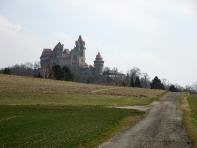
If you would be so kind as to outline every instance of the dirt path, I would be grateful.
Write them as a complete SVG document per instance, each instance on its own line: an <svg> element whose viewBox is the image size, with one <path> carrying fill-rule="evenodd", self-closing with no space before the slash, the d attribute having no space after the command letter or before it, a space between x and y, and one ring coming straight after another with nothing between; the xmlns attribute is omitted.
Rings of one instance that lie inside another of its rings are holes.
<svg viewBox="0 0 197 148"><path fill-rule="evenodd" d="M95 93L104 91L116 89L120 89L118 87L114 87L112 88L100 89L92 91L91 92L91 93Z"/></svg>
<svg viewBox="0 0 197 148"><path fill-rule="evenodd" d="M160 102L153 106L146 117L133 127L124 131L111 139L109 142L107 142L100 146L100 147L105 148L189 148L191 147L188 141L189 141L183 129L181 121L182 119L182 113L180 107L180 94L178 93L169 93L160 99Z"/></svg>
<svg viewBox="0 0 197 148"><path fill-rule="evenodd" d="M151 103L151 104L143 106L142 105L140 106L136 105L132 106L114 106L116 107L112 106L114 108L127 109L132 109L144 112L146 112L152 108L152 106L153 106L159 103L159 101L155 101Z"/></svg>

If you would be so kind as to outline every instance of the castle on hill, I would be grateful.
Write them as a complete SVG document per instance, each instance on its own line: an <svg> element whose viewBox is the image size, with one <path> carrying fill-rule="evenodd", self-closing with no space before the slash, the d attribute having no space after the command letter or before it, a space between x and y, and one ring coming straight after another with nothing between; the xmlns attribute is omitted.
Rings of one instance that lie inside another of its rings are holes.
<svg viewBox="0 0 197 148"><path fill-rule="evenodd" d="M68 66L75 74L91 75L97 76L102 75L103 71L104 63L104 61L100 53L97 54L94 62L94 66L88 65L86 62L85 49L86 51L85 42L80 35L78 39L75 43L75 47L72 49L71 50L64 48L64 45L59 42L54 48L53 50L44 48L40 58L41 70L41 75L45 76L43 77L48 77L49 73L54 65L60 65L61 67L66 66Z"/></svg>

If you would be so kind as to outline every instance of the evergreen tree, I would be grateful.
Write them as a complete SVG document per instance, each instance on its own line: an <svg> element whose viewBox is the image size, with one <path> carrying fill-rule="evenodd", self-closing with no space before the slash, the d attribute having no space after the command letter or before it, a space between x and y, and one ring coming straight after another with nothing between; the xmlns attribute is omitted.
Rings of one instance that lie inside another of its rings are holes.
<svg viewBox="0 0 197 148"><path fill-rule="evenodd" d="M3 71L3 74L9 74L10 76L11 72L9 68L5 68Z"/></svg>
<svg viewBox="0 0 197 148"><path fill-rule="evenodd" d="M178 91L176 87L173 85L172 85L169 87L169 91L173 92L177 92Z"/></svg>
<svg viewBox="0 0 197 148"><path fill-rule="evenodd" d="M152 81L151 85L151 89L165 89L164 85L162 84L160 79L156 76Z"/></svg>
<svg viewBox="0 0 197 148"><path fill-rule="evenodd" d="M141 84L139 76L137 76L135 82L135 87L137 87L141 88Z"/></svg>
<svg viewBox="0 0 197 148"><path fill-rule="evenodd" d="M61 65L56 65L52 67L53 75L56 80L63 80L64 78L64 73L61 67L59 66Z"/></svg>
<svg viewBox="0 0 197 148"><path fill-rule="evenodd" d="M70 69L68 68L70 67L65 66L62 68L64 75L64 80L68 81L72 81L73 79L73 75Z"/></svg>
<svg viewBox="0 0 197 148"><path fill-rule="evenodd" d="M133 77L131 77L130 80L130 87L134 87L135 85Z"/></svg>

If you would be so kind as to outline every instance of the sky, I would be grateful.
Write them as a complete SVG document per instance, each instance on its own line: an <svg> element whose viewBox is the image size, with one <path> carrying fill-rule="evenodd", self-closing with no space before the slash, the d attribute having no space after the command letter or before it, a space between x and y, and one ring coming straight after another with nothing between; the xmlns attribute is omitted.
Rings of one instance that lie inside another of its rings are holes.
<svg viewBox="0 0 197 148"><path fill-rule="evenodd" d="M197 0L104 0L0 0L0 68L22 63L39 61L43 48L49 48L53 49L56 44L60 41L67 48L72 49L80 34L86 43L86 63L92 65L97 53L100 52L103 57L105 62L105 66L112 67L117 67L120 71L125 73L133 67L139 67L142 71L149 74L151 78L157 75L161 79L165 78L172 83L178 83L183 86L197 81Z"/></svg>

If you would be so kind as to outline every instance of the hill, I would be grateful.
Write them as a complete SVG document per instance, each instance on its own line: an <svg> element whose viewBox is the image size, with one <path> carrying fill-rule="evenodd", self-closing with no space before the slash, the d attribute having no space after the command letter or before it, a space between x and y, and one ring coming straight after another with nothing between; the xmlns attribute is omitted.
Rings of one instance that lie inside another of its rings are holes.
<svg viewBox="0 0 197 148"><path fill-rule="evenodd" d="M145 105L150 103L164 93L164 91L158 90L145 89L137 88L121 87L98 85L88 84L69 82L52 80L35 78L15 76L9 75L0 75L0 105L33 105L37 104L44 105Z"/></svg>
<svg viewBox="0 0 197 148"><path fill-rule="evenodd" d="M165 91L144 89L119 87L98 85L74 83L72 82L49 80L35 78L14 76L10 75L0 75L0 147L79 147L93 147L98 145L122 129L132 125L143 116L144 113L134 110L111 108L104 107L107 106L141 105L147 105L164 93Z"/></svg>

